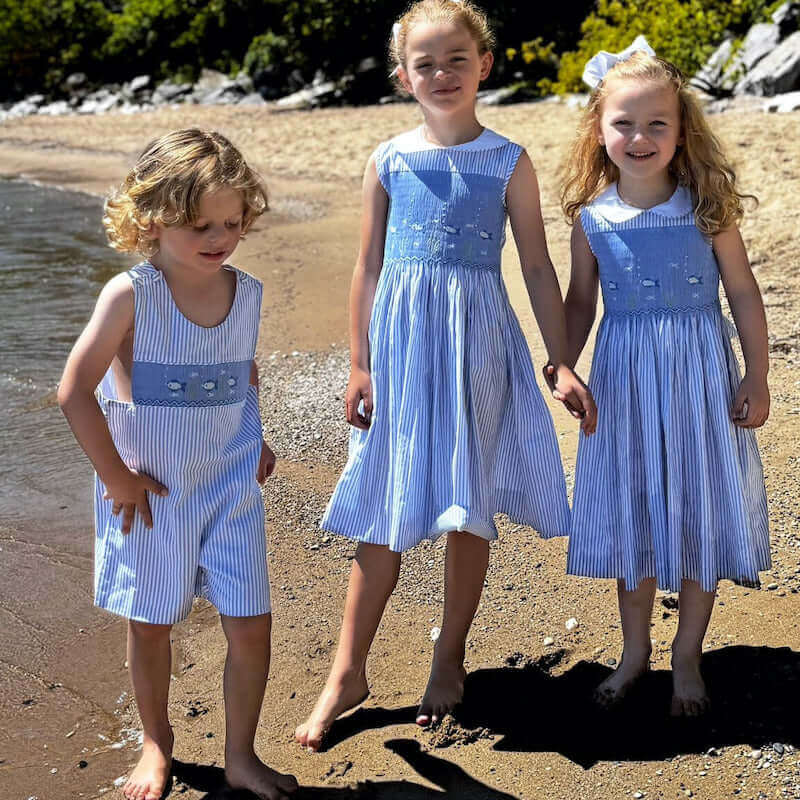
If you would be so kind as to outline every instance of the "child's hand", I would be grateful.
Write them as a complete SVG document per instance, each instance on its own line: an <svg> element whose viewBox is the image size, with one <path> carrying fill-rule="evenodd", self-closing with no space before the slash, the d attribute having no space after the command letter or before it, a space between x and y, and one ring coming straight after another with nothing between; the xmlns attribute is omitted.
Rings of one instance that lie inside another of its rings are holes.
<svg viewBox="0 0 800 800"><path fill-rule="evenodd" d="M365 430L369 429L373 407L371 376L369 371L359 368L352 368L345 396L345 407L347 420L350 425ZM359 407L363 400L364 414L360 414Z"/></svg>
<svg viewBox="0 0 800 800"><path fill-rule="evenodd" d="M573 417L581 420L581 428L586 435L590 435L595 432L597 423L597 409L591 392L579 377L570 369L562 364L557 368L549 361L543 368L543 374L546 382L554 398L562 402Z"/></svg>
<svg viewBox="0 0 800 800"><path fill-rule="evenodd" d="M276 462L276 456L269 446L262 439L261 453L256 476L259 484L263 484L266 480L273 473Z"/></svg>
<svg viewBox="0 0 800 800"><path fill-rule="evenodd" d="M745 428L754 428L762 426L769 416L770 398L768 387L765 379L758 379L745 374L733 401L732 410L732 420L735 425Z"/></svg>
<svg viewBox="0 0 800 800"><path fill-rule="evenodd" d="M168 489L147 475L128 468L127 474L123 473L118 477L107 483L103 499L112 500L112 513L117 516L121 510L123 514L122 533L126 535L130 532L135 513L139 513L146 528L153 528L152 516L147 496L147 491L165 497L168 493Z"/></svg>

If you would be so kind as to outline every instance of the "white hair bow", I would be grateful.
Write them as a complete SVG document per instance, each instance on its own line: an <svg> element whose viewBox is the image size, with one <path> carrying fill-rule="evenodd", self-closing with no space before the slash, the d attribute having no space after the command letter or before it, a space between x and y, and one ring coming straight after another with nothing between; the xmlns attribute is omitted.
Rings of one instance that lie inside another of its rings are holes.
<svg viewBox="0 0 800 800"><path fill-rule="evenodd" d="M581 79L593 89L597 87L611 68L616 64L629 58L636 52L641 51L653 56L657 55L643 35L638 35L629 47L619 53L612 53L605 51L600 51L587 62Z"/></svg>

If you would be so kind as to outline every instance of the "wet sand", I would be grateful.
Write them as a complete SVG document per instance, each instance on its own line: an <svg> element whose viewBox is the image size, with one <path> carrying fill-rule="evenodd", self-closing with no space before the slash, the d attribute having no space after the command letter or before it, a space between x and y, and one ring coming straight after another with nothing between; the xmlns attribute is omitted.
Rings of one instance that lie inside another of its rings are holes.
<svg viewBox="0 0 800 800"><path fill-rule="evenodd" d="M0 173L101 194L118 180L150 137L192 123L219 129L236 141L268 179L273 208L237 252L235 262L265 280L265 293L259 354L265 427L281 460L265 491L274 610L273 666L258 741L260 752L275 768L295 772L308 797L615 798L641 792L647 797L744 797L800 795L798 756L765 745L800 745L797 725L799 620L797 423L800 410L798 291L800 287L800 241L792 213L800 179L797 115L723 114L712 120L734 156L744 187L758 193L762 204L744 220L743 232L765 299L771 331L773 415L759 435L770 503L774 567L758 592L722 583L709 634L706 667L717 712L697 726L667 720L669 649L678 615L658 599L653 621L654 673L638 701L616 718L594 716L586 698L620 653L613 583L564 576L565 540L541 542L532 531L501 521L485 592L470 639L467 694L463 709L436 732L421 731L412 724L431 655L430 629L440 621L443 541L410 552L368 664L373 694L362 709L332 730L329 750L313 757L294 746L291 732L312 706L332 659L353 545L321 534L316 524L346 455L346 427L340 415L347 365L347 292L357 247L360 173L376 143L418 122L413 105L281 114L259 109L182 108L144 115L17 119L0 126ZM0 527L0 715L0 797L40 799L107 796L135 758L138 723L124 668L124 624L91 608L91 520L88 464L82 478L52 488L59 514L32 514ZM171 708L180 762L173 792L191 798L214 796L220 781L224 729L220 677L225 648L214 610L201 601L188 621L177 628ZM578 115L560 104L542 103L481 111L482 122L528 146L539 175L551 254L566 288L569 232L557 206L558 170ZM525 295L514 247L505 250L504 275L537 364L545 353ZM577 438L571 419L551 403L570 482ZM567 633L564 622L576 616L579 628ZM587 374L590 349L578 365Z"/></svg>

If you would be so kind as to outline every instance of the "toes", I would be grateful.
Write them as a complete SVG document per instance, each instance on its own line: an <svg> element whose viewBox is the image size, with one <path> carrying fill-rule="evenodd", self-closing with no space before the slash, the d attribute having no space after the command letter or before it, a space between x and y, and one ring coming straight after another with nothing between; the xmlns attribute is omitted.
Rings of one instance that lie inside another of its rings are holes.
<svg viewBox="0 0 800 800"><path fill-rule="evenodd" d="M295 740L302 746L306 746L308 737L307 726L304 724L297 727L295 731Z"/></svg>

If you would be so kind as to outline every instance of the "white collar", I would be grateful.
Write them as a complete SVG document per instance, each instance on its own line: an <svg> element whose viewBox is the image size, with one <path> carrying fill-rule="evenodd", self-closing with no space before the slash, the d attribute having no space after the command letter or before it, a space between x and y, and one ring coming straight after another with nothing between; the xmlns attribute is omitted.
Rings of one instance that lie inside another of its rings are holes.
<svg viewBox="0 0 800 800"><path fill-rule="evenodd" d="M506 138L487 128L486 128L474 139L464 143L448 147L438 146L429 142L424 136L423 127L419 127L396 136L392 141L396 150L402 153L437 150L477 151L497 148L508 142Z"/></svg>
<svg viewBox="0 0 800 800"><path fill-rule="evenodd" d="M666 217L680 217L692 212L694 207L690 190L686 187L679 185L669 199L662 203L647 209L640 208L626 203L619 195L616 182L605 190L590 204L592 209L596 211L609 221L613 223L625 222L638 216L647 211Z"/></svg>

